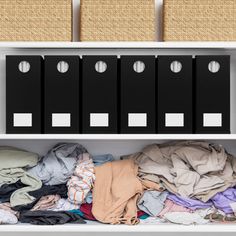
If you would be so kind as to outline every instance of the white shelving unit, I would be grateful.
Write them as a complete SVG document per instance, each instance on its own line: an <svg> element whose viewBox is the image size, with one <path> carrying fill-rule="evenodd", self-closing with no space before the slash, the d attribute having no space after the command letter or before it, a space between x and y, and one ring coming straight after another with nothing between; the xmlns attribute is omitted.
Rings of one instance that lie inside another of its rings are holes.
<svg viewBox="0 0 236 236"><path fill-rule="evenodd" d="M208 140L220 143L226 147L228 151L236 156L236 82L234 78L236 78L236 42L127 42L42 42L0 42L0 141L0 145L9 145L18 147L44 155L52 146L59 142L76 142L80 143L86 147L92 155L98 154L111 153L116 159L123 155L139 151L145 146L152 143L159 143L174 140ZM146 55L173 55L177 54L182 55L206 55L227 54L231 55L231 128L232 134L145 134L97 134L93 135L87 134L21 134L17 135L11 134L5 134L5 56L15 54L24 55L80 55L113 54L118 56L123 54ZM118 225L107 225L89 222L87 225L72 225L40 226L21 224L10 226L0 225L0 235L23 236L27 232L33 235L40 235L46 233L52 235L64 235L68 233L72 234L91 235L102 233L110 234L112 233L123 234L138 233L144 235L147 233L165 235L179 235L185 233L191 234L202 233L207 235L211 235L219 233L235 234L236 230L236 225L219 225L215 224L186 226L169 224L153 225L138 225L134 226Z"/></svg>
<svg viewBox="0 0 236 236"><path fill-rule="evenodd" d="M171 140L208 140L220 143L226 147L228 151L236 156L236 72L236 42L128 42L50 42L0 42L0 145L9 145L18 147L44 155L52 146L59 142L76 142L80 143L86 147L92 155L98 154L111 153L117 158L123 155L139 151L145 146L152 143L159 143ZM107 55L124 55L128 54L137 55L173 55L177 54L182 55L207 55L226 54L231 55L231 127L232 134L175 134L171 135L165 134L149 134L145 135L141 134L98 134L94 135L86 134L23 134L17 135L5 134L5 73L5 56L14 54L25 55L80 55L78 56L102 54ZM219 233L235 234L236 230L236 225L199 225L187 226L167 224L155 225L139 225L135 226L117 225L108 225L93 223L89 223L85 225L74 225L38 226L23 224L8 226L0 225L0 235L23 236L27 232L33 235L40 235L46 233L52 235L66 235L67 233L85 235L104 233L109 234L113 233L122 234L138 233L144 235L147 233L165 235L179 235L185 233L191 234L202 233L206 234L207 236Z"/></svg>
<svg viewBox="0 0 236 236"><path fill-rule="evenodd" d="M223 225L225 224L219 225L214 224L206 225L192 225L188 226L168 224L156 225L142 225L140 224L135 226L119 225L106 225L98 223L96 224L89 223L85 225L75 225L71 224L51 226L39 226L23 224L8 226L0 225L0 232L4 233L8 233L12 232L16 233L22 233L26 232L31 233L36 233L40 232L45 234L46 233L105 233L176 233L196 233L194 232L203 233L236 233L236 225Z"/></svg>
<svg viewBox="0 0 236 236"><path fill-rule="evenodd" d="M18 140L16 139L23 140L78 140L76 141L83 140L108 140L112 141L121 140L148 140L152 141L165 140L236 140L236 134L0 134L0 140Z"/></svg>
<svg viewBox="0 0 236 236"><path fill-rule="evenodd" d="M111 153L117 158L122 155L133 153L139 151L145 146L152 143L159 143L171 140L207 140L217 142L225 146L227 150L236 156L236 42L0 42L0 145L11 145L44 155L52 146L59 142L78 142L85 146L92 155L98 154ZM78 134L74 135L68 134L23 134L17 135L5 134L5 108L6 101L5 90L5 55L12 55L97 55L115 55L157 55L209 55L226 54L231 56L231 130L232 134L175 134L171 135L165 134L135 135L117 134L98 134L94 135ZM104 235L105 233L110 235L114 233L125 235L132 233L144 235L147 233L167 236L188 234L189 235L195 235L200 233L208 236L225 233L235 235L236 231L236 225L221 224L197 225L188 226L168 224L152 225L138 225L134 226L118 225L107 225L94 222L89 222L85 225L76 225L38 226L25 224L11 225L0 225L0 236L4 235L15 236L23 236L28 233L31 235L65 235L69 234L76 235ZM74 39L78 40L78 14L79 0L74 0ZM157 12L159 13L162 0L156 0L157 6ZM159 31L161 28L161 15L159 14L158 22Z"/></svg>
<svg viewBox="0 0 236 236"><path fill-rule="evenodd" d="M236 42L0 42L0 48L24 49L236 49Z"/></svg>

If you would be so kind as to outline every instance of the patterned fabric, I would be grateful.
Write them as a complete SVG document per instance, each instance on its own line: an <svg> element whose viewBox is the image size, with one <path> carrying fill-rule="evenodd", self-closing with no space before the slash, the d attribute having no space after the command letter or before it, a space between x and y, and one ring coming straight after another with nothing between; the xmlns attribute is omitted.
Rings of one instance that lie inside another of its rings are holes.
<svg viewBox="0 0 236 236"><path fill-rule="evenodd" d="M84 153L86 154L81 154L79 160L77 161L77 165L73 174L69 181L67 182L68 190L68 200L72 203L78 205L79 205L85 202L85 199L88 194L93 186L93 184L95 180L94 166L93 161L88 153Z"/></svg>

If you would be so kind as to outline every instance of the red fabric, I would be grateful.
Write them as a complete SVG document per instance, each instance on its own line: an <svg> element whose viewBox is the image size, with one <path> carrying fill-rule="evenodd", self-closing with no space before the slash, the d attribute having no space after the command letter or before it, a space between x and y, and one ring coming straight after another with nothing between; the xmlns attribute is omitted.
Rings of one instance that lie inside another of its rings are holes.
<svg viewBox="0 0 236 236"><path fill-rule="evenodd" d="M137 217L140 218L142 216L146 214L146 213L142 211L138 211L137 213Z"/></svg>
<svg viewBox="0 0 236 236"><path fill-rule="evenodd" d="M85 203L80 206L80 211L84 214L84 218L88 220L92 220L94 221L96 220L92 213L92 204ZM138 218L145 214L146 213L142 211L138 211L137 214Z"/></svg>
<svg viewBox="0 0 236 236"><path fill-rule="evenodd" d="M92 213L92 204L84 203L86 204L82 204L80 208L80 211L83 212L85 218L89 220L96 220Z"/></svg>

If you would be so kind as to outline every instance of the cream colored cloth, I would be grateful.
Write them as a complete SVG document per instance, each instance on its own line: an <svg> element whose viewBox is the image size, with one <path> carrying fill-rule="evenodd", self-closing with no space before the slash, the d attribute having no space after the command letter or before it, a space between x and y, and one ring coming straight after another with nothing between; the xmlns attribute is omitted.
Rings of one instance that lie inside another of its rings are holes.
<svg viewBox="0 0 236 236"><path fill-rule="evenodd" d="M110 162L100 166L95 167L95 172L96 178L94 187L93 192L93 203L92 212L95 218L101 222L105 223L118 224L124 223L130 225L139 223L137 216L137 201L145 189L152 189L155 185L156 189L154 190L160 190L161 187L148 181L144 181L144 185L137 176L138 172L138 167L133 160L124 160L122 161L118 161Z"/></svg>
<svg viewBox="0 0 236 236"><path fill-rule="evenodd" d="M34 153L29 152L12 147L0 147L0 186L4 184L10 184L15 183L19 180L27 186L17 190L13 192L10 198L10 202L12 207L20 205L26 205L32 203L35 199L34 197L29 195L28 192L40 189L42 185L41 181L35 177L27 173L27 168L29 168L37 165L38 161L38 155Z"/></svg>
<svg viewBox="0 0 236 236"><path fill-rule="evenodd" d="M134 158L136 163L139 165L139 176L143 179L147 179L154 182L163 184L166 189L175 194L178 194L184 197L194 197L203 201L206 202L218 192L222 192L228 188L236 185L236 159L226 152L224 148L220 145L215 145L200 141L182 141L184 142L179 142L160 144L161 145L155 144L145 147L141 152L129 156L129 158Z"/></svg>

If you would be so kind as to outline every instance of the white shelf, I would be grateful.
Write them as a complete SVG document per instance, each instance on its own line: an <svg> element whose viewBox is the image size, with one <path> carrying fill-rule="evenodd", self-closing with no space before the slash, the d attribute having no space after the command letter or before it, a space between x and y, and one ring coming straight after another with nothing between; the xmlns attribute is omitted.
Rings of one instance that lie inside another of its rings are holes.
<svg viewBox="0 0 236 236"><path fill-rule="evenodd" d="M0 48L12 48L16 49L25 48L44 49L48 48L55 49L61 48L68 49L97 49L101 48L114 49L127 49L125 48L134 49L142 48L145 49L236 49L236 42L0 42Z"/></svg>
<svg viewBox="0 0 236 236"><path fill-rule="evenodd" d="M204 232L228 232L236 233L236 225L230 224L222 224L196 225L186 226L182 225L166 224L148 225L144 225L140 224L135 226L121 225L108 225L96 223L94 224L80 225L70 224L50 226L42 226L25 224L11 225L0 225L0 232L51 232L49 233L56 232L88 232L86 233L93 232L120 232L118 233L125 232L129 233L132 232L159 232L163 233L174 232L172 233L187 232L197 233Z"/></svg>
<svg viewBox="0 0 236 236"><path fill-rule="evenodd" d="M236 134L0 134L0 140L236 140Z"/></svg>

